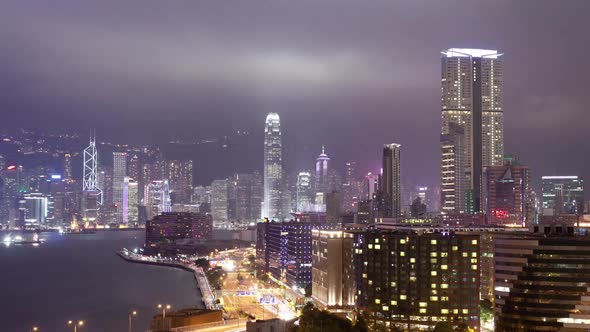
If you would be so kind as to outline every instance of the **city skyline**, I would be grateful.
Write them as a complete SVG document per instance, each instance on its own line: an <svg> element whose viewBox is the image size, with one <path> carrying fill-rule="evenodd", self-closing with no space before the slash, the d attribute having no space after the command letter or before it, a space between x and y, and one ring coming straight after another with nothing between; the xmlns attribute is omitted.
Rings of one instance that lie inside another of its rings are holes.
<svg viewBox="0 0 590 332"><path fill-rule="evenodd" d="M406 151L407 177L425 177L426 185L438 182L438 138L440 99L438 79L440 50L454 47L475 47L501 49L507 74L505 80L505 152L518 155L522 161L532 166L534 174L580 174L588 179L588 157L576 152L589 147L582 128L589 115L583 111L590 103L579 78L587 64L563 61L562 50L585 48L576 41L582 40L583 22L579 16L587 2L571 1L564 5L546 1L535 1L536 8L557 18L549 22L536 17L518 15L528 2L501 1L497 6L467 3L458 12L438 3L392 5L383 1L368 6L343 1L342 12L330 24L323 22L330 8L325 4L314 4L315 15L306 20L314 34L299 28L298 21L310 6L305 4L288 4L264 9L256 1L226 9L230 18L241 12L269 14L250 27L246 18L233 20L240 33L208 19L189 24L187 16L199 16L199 4L190 15L173 6L166 6L175 22L164 21L165 38L152 26L160 5L141 10L131 19L126 14L135 9L133 5L124 6L118 16L106 5L94 4L85 9L72 5L68 11L55 10L66 5L65 1L52 8L15 3L13 12L2 20L8 23L3 35L10 47L2 63L11 68L4 74L13 88L5 91L1 106L9 115L2 125L9 126L28 124L31 128L61 128L76 125L82 133L95 126L101 137L120 142L160 142L199 134L205 137L244 128L256 134L259 119L271 111L280 113L284 123L284 143L301 154L317 154L317 142L325 143L336 167L355 158L363 171L379 164L379 145L392 140L403 144ZM241 66L237 76L253 79L248 89L238 82L228 82L221 62L232 60ZM222 45L234 44L235 48L221 47L219 57L210 59L214 48L198 30L201 25L220 38ZM362 18L371 16L372 25L350 28L346 24L352 12ZM37 22L26 29L18 29L11 23L23 17ZM355 132L359 128L372 128L360 139L333 134ZM121 59L133 58L140 52L143 59L120 71ZM471 29L458 29L449 23L460 14ZM46 44L31 44L40 38L48 42L46 56L36 56L38 48ZM162 58L149 51L144 43L129 42L133 36L150 41L149 48L158 51ZM169 134L145 135L155 122ZM275 25L272 14L281 15L288 11L293 17ZM117 31L95 19L111 15ZM341 79L333 73L342 72L357 80L343 79L337 84L328 79ZM101 45L106 57L96 59L93 44ZM202 76L203 64L208 58L214 72ZM568 161L546 159L544 155L567 154ZM345 154L352 144L358 145L357 158ZM221 14L224 8L212 4L210 11ZM187 33L198 46L196 51L186 39ZM258 54L262 63L246 61ZM167 58L175 61L176 69L168 66ZM151 75L153 84L146 84L145 75ZM296 135L304 125L307 135ZM133 91L119 86L124 80ZM241 43L230 43L239 36L244 38ZM79 61L87 55L91 61L85 64ZM307 68L315 69L316 77L308 73ZM292 38L283 41L278 32ZM352 32L345 38L338 31ZM400 34L407 28L413 35ZM559 142L580 142L562 146ZM559 118L551 117L558 108ZM235 54L246 54L244 60ZM242 92L234 94L237 85ZM91 75L98 70L104 75ZM553 135L543 135L550 129ZM64 35L57 31L71 31Z"/></svg>

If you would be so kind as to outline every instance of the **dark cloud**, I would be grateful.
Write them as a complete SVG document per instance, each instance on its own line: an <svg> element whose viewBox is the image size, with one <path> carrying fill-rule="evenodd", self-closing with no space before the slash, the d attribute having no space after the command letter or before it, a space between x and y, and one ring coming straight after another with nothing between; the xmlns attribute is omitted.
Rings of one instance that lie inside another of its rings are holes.
<svg viewBox="0 0 590 332"><path fill-rule="evenodd" d="M338 163L350 158L359 159L366 170L378 163L381 143L396 141L404 146L404 166L412 180L436 183L438 178L438 135L440 123L440 50L449 47L496 48L505 53L505 114L506 152L517 152L539 175L557 172L576 172L590 177L587 152L590 96L587 92L590 63L584 60L590 49L588 42L590 3L586 0L525 0L473 1L469 0L373 1L160 1L41 1L5 0L0 13L0 89L0 109L3 126L98 127L115 139L154 140L154 136L145 133L157 126L163 141L169 133L188 136L209 135L241 127L260 130L266 113L273 110L281 114L287 136L303 150L326 141ZM576 148L561 145L575 143Z"/></svg>

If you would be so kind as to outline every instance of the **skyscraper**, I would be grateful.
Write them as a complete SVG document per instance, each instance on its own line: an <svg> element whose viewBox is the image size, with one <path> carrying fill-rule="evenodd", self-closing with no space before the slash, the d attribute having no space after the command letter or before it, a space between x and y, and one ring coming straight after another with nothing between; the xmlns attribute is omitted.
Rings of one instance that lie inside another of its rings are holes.
<svg viewBox="0 0 590 332"><path fill-rule="evenodd" d="M460 174L464 173L468 181L468 192L463 195L466 201L466 212L471 213L480 211L482 207L481 196L481 179L484 166L502 165L503 151L503 72L502 61L498 58L502 55L495 50L451 48L442 52L442 73L441 77L442 93L442 131L441 142L451 131L451 122L463 127L465 138L465 143L461 151L455 151L454 155L465 159L464 171L457 170ZM442 165L448 164L447 158L443 147ZM456 199L462 198L458 194L455 198L455 205L463 204ZM443 197L443 212L449 212L448 205L446 210ZM447 191L449 182L442 178L441 183L447 183ZM464 189L455 187L455 193ZM443 187L441 196L445 195Z"/></svg>
<svg viewBox="0 0 590 332"><path fill-rule="evenodd" d="M311 174L308 172L299 172L297 180L296 191L296 200L297 212L312 211L313 209L313 193L311 181Z"/></svg>
<svg viewBox="0 0 590 332"><path fill-rule="evenodd" d="M448 127L447 132L441 135L441 189L441 212L445 214L460 214L465 213L465 206L466 204L465 195L469 187L469 179L466 174L465 147L465 128L460 124L451 121Z"/></svg>
<svg viewBox="0 0 590 332"><path fill-rule="evenodd" d="M385 216L390 217L397 218L401 216L401 191L400 168L400 151L401 145L399 144L393 143L384 145L383 154L383 180L382 191L386 200L386 207L387 211Z"/></svg>
<svg viewBox="0 0 590 332"><path fill-rule="evenodd" d="M325 152L324 146L322 146L322 150L320 155L316 158L315 179L315 187L316 193L322 193L325 200L325 194L328 192L329 188L328 170L330 158L328 156Z"/></svg>
<svg viewBox="0 0 590 332"><path fill-rule="evenodd" d="M127 174L127 154L124 152L113 152L113 184L112 188L113 196L112 202L117 206L117 222L122 224L123 220L123 209L122 205L123 201L123 197L124 181Z"/></svg>
<svg viewBox="0 0 590 332"><path fill-rule="evenodd" d="M211 187L211 213L213 217L213 222L216 227L221 223L228 221L228 182L227 178L222 180L213 180Z"/></svg>
<svg viewBox="0 0 590 332"><path fill-rule="evenodd" d="M64 155L64 178L67 180L69 180L73 178L72 171L72 158L70 153Z"/></svg>
<svg viewBox="0 0 590 332"><path fill-rule="evenodd" d="M173 192L173 203L190 203L193 187L192 189L193 175L193 160L169 160L166 165L166 175L170 182L171 191Z"/></svg>
<svg viewBox="0 0 590 332"><path fill-rule="evenodd" d="M168 180L160 180L156 181L153 181L145 187L145 196L144 200L147 211L147 219L151 219L156 216L164 212L171 212L171 204L169 194L169 187Z"/></svg>
<svg viewBox="0 0 590 332"><path fill-rule="evenodd" d="M502 166L489 166L485 168L484 175L484 209L489 224L496 225L511 225L528 226L533 220L529 220L531 207L530 202L531 188L529 168L523 165L520 165L515 161L508 158Z"/></svg>
<svg viewBox="0 0 590 332"><path fill-rule="evenodd" d="M546 216L555 216L568 214L579 215L584 213L584 195L583 180L578 176L542 176L542 213Z"/></svg>
<svg viewBox="0 0 590 332"><path fill-rule="evenodd" d="M282 180L283 171L282 168L282 142L280 126L280 119L278 113L269 113L266 118L265 129L264 154L264 209L262 215L263 218L268 218L272 220L282 220L283 218L281 211L283 181Z"/></svg>

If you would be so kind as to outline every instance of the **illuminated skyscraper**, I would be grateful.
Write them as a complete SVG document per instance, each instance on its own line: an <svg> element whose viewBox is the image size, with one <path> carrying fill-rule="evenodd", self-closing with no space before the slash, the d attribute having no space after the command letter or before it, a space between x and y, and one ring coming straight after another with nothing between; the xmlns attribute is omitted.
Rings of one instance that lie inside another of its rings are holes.
<svg viewBox="0 0 590 332"><path fill-rule="evenodd" d="M446 133L441 135L440 141L441 145L441 212L445 214L460 214L465 213L465 208L466 204L465 195L469 187L470 181L465 172L466 157L465 152L465 132L463 126L454 122L450 122Z"/></svg>
<svg viewBox="0 0 590 332"><path fill-rule="evenodd" d="M124 223L134 223L138 222L138 183L133 179L129 177L125 177L124 182L123 205L123 215Z"/></svg>
<svg viewBox="0 0 590 332"><path fill-rule="evenodd" d="M73 178L72 173L72 159L71 154L65 154L64 157L64 178L67 180L69 180Z"/></svg>
<svg viewBox="0 0 590 332"><path fill-rule="evenodd" d="M84 222L95 222L98 216L98 211L103 202L103 192L98 182L98 153L96 147L94 134L91 134L89 146L84 150L83 157L84 168L83 169L83 190L81 202L82 218ZM69 155L66 155L65 164L66 173L70 173L70 178L66 177L67 180L71 179L71 161L68 163Z"/></svg>
<svg viewBox="0 0 590 332"><path fill-rule="evenodd" d="M127 173L127 153L121 152L113 152L113 188L112 186L113 197L112 201L117 207L117 222L122 223L123 221L123 206L122 208L123 198L124 183Z"/></svg>
<svg viewBox="0 0 590 332"><path fill-rule="evenodd" d="M213 217L213 222L215 226L228 220L228 182L227 178L222 180L213 180L211 187L211 213Z"/></svg>
<svg viewBox="0 0 590 332"><path fill-rule="evenodd" d="M383 154L383 166L382 191L385 198L387 200L386 205L386 216L396 218L401 217L401 191L400 168L400 151L401 145L399 144L393 143L384 145Z"/></svg>
<svg viewBox="0 0 590 332"><path fill-rule="evenodd" d="M542 176L542 213L546 216L554 216L570 214L575 215L580 215L584 213L584 194L583 179L576 175L572 176Z"/></svg>
<svg viewBox="0 0 590 332"><path fill-rule="evenodd" d="M147 219L151 219L156 216L164 212L171 212L171 205L169 193L169 185L167 180L160 180L156 181L153 181L145 187L145 196L144 200L147 211Z"/></svg>
<svg viewBox="0 0 590 332"><path fill-rule="evenodd" d="M166 163L166 176L169 180L173 198L173 203L190 203L193 187L192 188L193 176L193 160L171 160Z"/></svg>
<svg viewBox="0 0 590 332"><path fill-rule="evenodd" d="M308 172L300 172L298 175L296 193L297 208L297 212L302 212L313 211L313 193L311 181L311 174Z"/></svg>
<svg viewBox="0 0 590 332"><path fill-rule="evenodd" d="M328 169L329 165L330 158L328 156L325 152L324 146L322 146L322 150L320 155L316 158L315 178L316 184L315 182L315 187L316 193L322 193L324 198L329 189ZM326 203L324 202L316 202L319 203Z"/></svg>
<svg viewBox="0 0 590 332"><path fill-rule="evenodd" d="M456 169L457 178L463 173L468 180L467 187L468 193L461 194L465 200L466 212L471 213L481 211L482 206L481 195L483 166L489 166L502 165L503 151L503 72L502 61L498 58L502 55L495 50L473 49L460 49L454 48L442 51L442 73L441 77L442 93L442 140L451 132L451 122L463 127L465 143L461 151L455 151L453 155L464 159L464 170ZM448 210L448 202L445 210L445 189L449 191L448 184L443 173L441 181L442 187L443 212L461 212ZM443 147L442 165L454 163L448 161L448 152ZM461 196L456 194L454 206L463 205L458 200ZM453 190L457 193L464 188L455 187Z"/></svg>
<svg viewBox="0 0 590 332"><path fill-rule="evenodd" d="M513 159L507 159L503 166L489 166L485 168L484 175L484 181L485 189L483 193L485 210L488 223L494 225L516 225L525 227L530 225L533 222L529 218L531 214L531 196L530 171L528 167L523 165L519 165L517 161Z"/></svg>
<svg viewBox="0 0 590 332"><path fill-rule="evenodd" d="M280 119L278 113L269 113L266 118L265 129L264 154L264 201L262 217L279 221L283 221L282 210L283 172L282 167L282 140L280 126Z"/></svg>

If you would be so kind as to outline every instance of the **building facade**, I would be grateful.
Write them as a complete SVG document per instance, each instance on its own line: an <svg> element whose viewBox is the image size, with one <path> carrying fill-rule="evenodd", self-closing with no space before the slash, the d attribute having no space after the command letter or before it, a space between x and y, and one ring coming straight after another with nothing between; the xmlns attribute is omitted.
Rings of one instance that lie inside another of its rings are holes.
<svg viewBox="0 0 590 332"><path fill-rule="evenodd" d="M556 216L569 214L580 215L584 213L584 194L583 179L578 176L542 176L542 214L545 216Z"/></svg>
<svg viewBox="0 0 590 332"><path fill-rule="evenodd" d="M269 113L266 119L265 126L264 155L264 201L263 205L262 218L281 221L283 220L282 211L283 178L282 157L282 141L280 125L280 119L278 113Z"/></svg>
<svg viewBox="0 0 590 332"><path fill-rule="evenodd" d="M484 176L484 182L485 188L483 197L486 215L488 223L494 225L511 225L524 227L533 221L528 219L532 218L531 194L530 171L528 167L511 160L506 160L502 166L489 166L485 167Z"/></svg>
<svg viewBox="0 0 590 332"><path fill-rule="evenodd" d="M163 242L173 242L177 240L188 239L208 239L212 231L212 219L210 215L198 213L176 212L165 212L149 220L146 225L146 245L151 246Z"/></svg>
<svg viewBox="0 0 590 332"><path fill-rule="evenodd" d="M426 233L422 234L411 231L402 231L378 229L370 229L365 231L355 232L354 250L355 274L357 289L357 303L360 307L374 314L376 324L388 327L393 326L422 329L434 327L438 322L447 321L453 326L463 323L474 329L479 329L479 306L480 282L479 259L479 235L468 235L448 233Z"/></svg>
<svg viewBox="0 0 590 332"><path fill-rule="evenodd" d="M402 209L401 200L401 178L400 165L401 145L399 144L393 143L384 145L383 152L383 162L382 189L382 193L387 201L386 204L386 209L385 216L388 217L397 218L401 216Z"/></svg>
<svg viewBox="0 0 590 332"><path fill-rule="evenodd" d="M339 230L323 230L313 229L312 234L312 298L323 307L329 309L349 309L354 307L356 302L353 256L353 235Z"/></svg>
<svg viewBox="0 0 590 332"><path fill-rule="evenodd" d="M590 239L586 236L577 236L575 227L564 225L540 225L535 227L540 236L524 236L495 239L495 299L496 331L590 331Z"/></svg>
<svg viewBox="0 0 590 332"><path fill-rule="evenodd" d="M123 152L113 152L113 174L112 191L113 195L112 200L113 203L116 207L116 218L117 223L124 223L123 198L124 186L125 178L127 175L127 153Z"/></svg>
<svg viewBox="0 0 590 332"><path fill-rule="evenodd" d="M456 164L448 158L460 158L464 159L463 169L456 169L455 174L464 175L468 181L467 186L466 213L480 212L482 208L481 192L482 188L481 181L484 166L501 165L503 156L503 64L499 53L495 50L471 49L461 49L453 48L442 51L442 72L441 76L442 96L442 128L441 145L443 145L441 160L441 165ZM453 132L452 122L463 129L464 143L460 150L454 147L452 156L444 146L448 139L447 135ZM445 182L448 190L449 182L443 171L441 182L442 186L441 197L445 195ZM454 192L463 191L458 182L455 186ZM445 203L443 198L443 212L449 211L444 209Z"/></svg>

